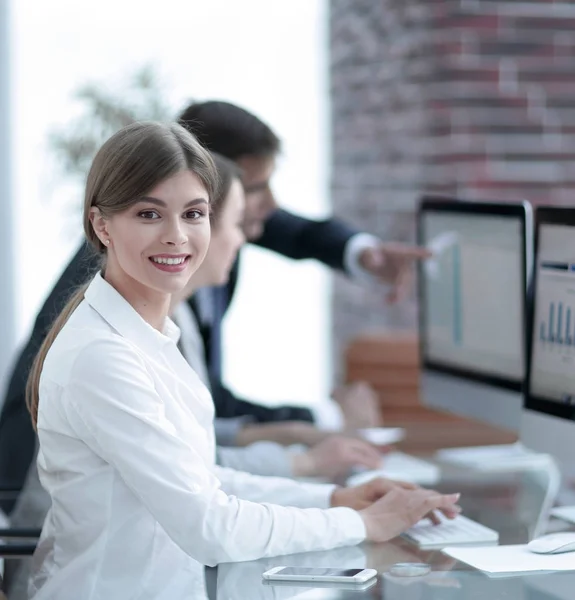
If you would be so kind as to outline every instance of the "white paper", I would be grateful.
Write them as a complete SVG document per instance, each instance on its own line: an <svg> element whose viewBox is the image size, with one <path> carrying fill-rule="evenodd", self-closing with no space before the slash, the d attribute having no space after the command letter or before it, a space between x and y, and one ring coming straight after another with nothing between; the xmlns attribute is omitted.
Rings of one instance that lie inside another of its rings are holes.
<svg viewBox="0 0 575 600"><path fill-rule="evenodd" d="M528 550L526 545L510 545L512 546L480 547L448 547L443 549L444 553L491 575L515 574L531 572L575 571L575 552L570 552L551 555L545 555L533 553Z"/></svg>
<svg viewBox="0 0 575 600"><path fill-rule="evenodd" d="M432 257L423 262L423 267L427 275L430 279L437 280L441 277L439 259L442 254L454 245L458 243L459 235L455 232L444 232L428 242L427 249L432 252Z"/></svg>
<svg viewBox="0 0 575 600"><path fill-rule="evenodd" d="M382 446L390 445L398 442L404 439L405 435L405 429L397 427L376 427L370 428L360 429L358 433L367 441L375 445Z"/></svg>

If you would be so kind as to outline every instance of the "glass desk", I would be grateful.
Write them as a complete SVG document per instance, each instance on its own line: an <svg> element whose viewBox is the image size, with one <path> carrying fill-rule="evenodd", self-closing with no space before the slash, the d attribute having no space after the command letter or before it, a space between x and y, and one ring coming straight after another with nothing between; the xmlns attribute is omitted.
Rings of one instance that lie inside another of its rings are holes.
<svg viewBox="0 0 575 600"><path fill-rule="evenodd" d="M376 545L370 544L324 552L275 557L251 562L221 565L216 569L207 569L207 586L212 600L315 599L375 598L383 600L573 600L575 596L575 552L573 556L574 572L547 574L529 574L493 578L436 550L422 551L412 544L399 538L391 542ZM548 520L546 514L549 508L549 491L553 484L551 474L544 470L509 473L478 474L452 469L443 472L442 480L436 488L444 492L462 492L461 504L465 515L500 532L500 544L520 544L549 531L569 531L570 525L554 519ZM316 567L374 568L379 572L376 585L364 591L336 588L332 583L325 587L312 587L308 584L271 584L262 582L261 574L272 567L282 565ZM391 566L403 562L428 563L432 570L429 575L418 578L401 578L390 576L388 572Z"/></svg>

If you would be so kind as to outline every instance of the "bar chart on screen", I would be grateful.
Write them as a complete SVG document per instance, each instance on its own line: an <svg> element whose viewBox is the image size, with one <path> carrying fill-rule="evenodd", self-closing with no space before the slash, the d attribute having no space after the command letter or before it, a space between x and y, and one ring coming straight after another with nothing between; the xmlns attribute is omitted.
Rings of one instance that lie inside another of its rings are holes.
<svg viewBox="0 0 575 600"><path fill-rule="evenodd" d="M540 277L545 279L547 285L552 284L553 295L538 307L538 314L539 340L545 343L545 347L550 350L552 346L559 346L565 349L575 349L575 264L546 261L540 265Z"/></svg>
<svg viewBox="0 0 575 600"><path fill-rule="evenodd" d="M546 261L541 263L540 268L541 284L548 292L537 307L537 314L538 336L542 347L548 351L575 350L575 264Z"/></svg>
<svg viewBox="0 0 575 600"><path fill-rule="evenodd" d="M570 403L575 396L575 391L572 381L572 374L575 367L575 261L543 260L539 265L537 282L538 294L536 308L536 335L534 347L534 380L538 382L534 387L540 384L551 385L559 401Z"/></svg>

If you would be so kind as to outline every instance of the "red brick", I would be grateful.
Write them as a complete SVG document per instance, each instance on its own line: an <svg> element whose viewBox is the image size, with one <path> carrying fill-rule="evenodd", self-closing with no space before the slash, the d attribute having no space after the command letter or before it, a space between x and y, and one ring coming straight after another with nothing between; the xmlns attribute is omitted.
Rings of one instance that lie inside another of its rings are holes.
<svg viewBox="0 0 575 600"><path fill-rule="evenodd" d="M468 198L510 201L526 198L535 203L575 203L575 18L568 18L573 3L544 1L480 0L474 3L457 0L332 0L331 28L332 154L332 194L335 213L349 218L362 229L395 239L413 239L415 201L424 190ZM414 299L399 307L387 307L362 288L338 277L333 286L334 354L340 361L345 343L362 331L385 328L415 328L418 314ZM566 18L553 17L555 7L564 7Z"/></svg>

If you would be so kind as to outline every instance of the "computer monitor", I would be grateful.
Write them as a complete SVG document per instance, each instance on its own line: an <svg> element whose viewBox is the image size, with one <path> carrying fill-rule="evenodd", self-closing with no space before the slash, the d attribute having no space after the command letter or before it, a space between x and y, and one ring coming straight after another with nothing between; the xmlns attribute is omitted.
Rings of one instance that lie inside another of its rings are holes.
<svg viewBox="0 0 575 600"><path fill-rule="evenodd" d="M529 203L491 203L460 201L452 199L424 197L418 212L418 243L433 250L433 257L420 265L419 289L420 301L420 340L423 371L422 394L427 404L515 431L519 429L526 358L525 348L526 292L532 252L532 213Z"/></svg>
<svg viewBox="0 0 575 600"><path fill-rule="evenodd" d="M533 282L529 299L530 305L528 327L530 334L524 410L521 425L521 441L525 446L553 455L564 473L575 474L573 451L575 447L575 208L542 207L537 209L535 219L535 248Z"/></svg>

